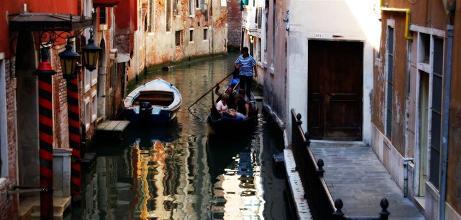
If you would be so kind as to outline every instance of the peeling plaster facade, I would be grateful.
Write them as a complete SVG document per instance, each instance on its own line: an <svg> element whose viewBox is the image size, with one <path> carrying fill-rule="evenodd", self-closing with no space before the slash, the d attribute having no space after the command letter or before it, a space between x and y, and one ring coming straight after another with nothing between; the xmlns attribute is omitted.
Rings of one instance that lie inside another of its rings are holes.
<svg viewBox="0 0 461 220"><path fill-rule="evenodd" d="M265 106L270 108L276 116L281 127L285 126L281 121L287 121L288 117L287 98L287 35L285 23L283 20L286 16L287 6L288 2L284 1L271 1L258 0L254 1L249 1L249 4L244 6L244 10L242 13L243 46L248 47L251 54L257 62L257 70L258 76L256 79L259 84L263 86L264 90L264 102Z"/></svg>
<svg viewBox="0 0 461 220"><path fill-rule="evenodd" d="M167 65L172 62L177 62L199 56L223 53L227 52L227 1L215 0L138 0L137 5L137 30L134 34L134 48L130 65L129 75L129 79L133 78L147 67L155 65L163 64Z"/></svg>
<svg viewBox="0 0 461 220"><path fill-rule="evenodd" d="M446 8L452 1L442 1L432 0L412 3L392 0L384 0L383 7L409 10L409 26L408 39L405 32L406 24L406 14L393 10L382 10L382 32L379 50L375 57L374 68L373 113L372 117L373 129L372 145L376 153L400 188L423 210L427 219L439 219L444 215L444 219L461 219L461 198L459 194L461 175L458 171L460 158L459 141L460 132L459 99L459 76L460 44L460 0L454 10L454 44L452 48L448 48L447 42L447 30L449 18ZM451 89L451 96L448 109L443 104L446 100L446 70L448 64L452 64ZM454 55L448 60L447 49L452 49ZM448 119L448 131L443 130L443 122ZM449 115L444 115L443 110L449 110ZM443 148L443 142L447 142L447 149ZM446 200L441 202L442 197L446 195ZM448 158L443 157L444 153L448 153ZM444 187L447 194L442 195ZM393 58L389 58L389 53Z"/></svg>

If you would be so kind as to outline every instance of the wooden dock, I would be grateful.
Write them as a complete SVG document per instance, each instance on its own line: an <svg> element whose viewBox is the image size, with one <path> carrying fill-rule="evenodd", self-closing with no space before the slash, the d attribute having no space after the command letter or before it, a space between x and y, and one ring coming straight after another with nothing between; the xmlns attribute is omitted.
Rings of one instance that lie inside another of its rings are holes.
<svg viewBox="0 0 461 220"><path fill-rule="evenodd" d="M130 121L119 120L116 120L112 121L106 121L101 123L97 126L96 131L98 134L114 136L119 136L117 137L122 138L122 135L130 123Z"/></svg>

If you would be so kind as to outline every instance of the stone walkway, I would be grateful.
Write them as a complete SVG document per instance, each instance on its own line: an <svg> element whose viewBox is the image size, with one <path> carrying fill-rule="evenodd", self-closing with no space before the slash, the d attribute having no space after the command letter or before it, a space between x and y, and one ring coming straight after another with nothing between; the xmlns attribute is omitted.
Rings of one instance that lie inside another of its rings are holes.
<svg viewBox="0 0 461 220"><path fill-rule="evenodd" d="M361 216L377 216L381 209L379 204L381 199L386 197L389 202L390 219L403 219L407 220L420 219L425 219L419 211L409 199L403 197L403 193L397 185L391 178L387 171L373 151L372 148L360 143L353 144L338 142L312 142L311 147L315 155L316 159L323 159L325 163L325 179L334 199L342 198L344 205L343 212L348 216L352 217Z"/></svg>

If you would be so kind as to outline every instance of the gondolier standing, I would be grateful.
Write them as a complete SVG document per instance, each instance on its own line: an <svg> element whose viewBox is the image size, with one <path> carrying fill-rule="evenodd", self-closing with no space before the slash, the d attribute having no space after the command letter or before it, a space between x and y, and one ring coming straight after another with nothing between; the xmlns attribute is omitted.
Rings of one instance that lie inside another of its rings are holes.
<svg viewBox="0 0 461 220"><path fill-rule="evenodd" d="M237 58L235 62L235 67L240 70L239 71L240 82L241 88L244 88L247 96L250 101L251 99L251 90L252 80L253 76L257 77L256 65L256 61L254 59L250 54L249 56L248 48L243 46L242 50L242 54Z"/></svg>

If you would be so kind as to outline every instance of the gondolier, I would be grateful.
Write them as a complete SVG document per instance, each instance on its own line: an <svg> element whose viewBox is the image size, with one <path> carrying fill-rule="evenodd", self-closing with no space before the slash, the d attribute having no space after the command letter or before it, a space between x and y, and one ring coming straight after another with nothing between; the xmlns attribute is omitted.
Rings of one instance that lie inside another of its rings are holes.
<svg viewBox="0 0 461 220"><path fill-rule="evenodd" d="M235 67L239 70L240 84L241 88L245 89L247 97L251 100L251 90L252 80L253 76L257 77L256 64L256 62L252 56L248 54L248 48L243 46L242 50L242 54L236 59L235 63Z"/></svg>

